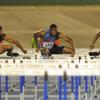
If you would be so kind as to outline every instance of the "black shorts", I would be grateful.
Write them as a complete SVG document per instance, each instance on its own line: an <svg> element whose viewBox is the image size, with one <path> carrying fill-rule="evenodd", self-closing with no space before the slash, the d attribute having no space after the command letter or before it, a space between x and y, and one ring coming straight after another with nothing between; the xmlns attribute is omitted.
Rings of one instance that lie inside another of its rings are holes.
<svg viewBox="0 0 100 100"><path fill-rule="evenodd" d="M64 46L59 46L55 45L50 49L48 50L50 50L50 54L62 54L62 52L64 48Z"/></svg>

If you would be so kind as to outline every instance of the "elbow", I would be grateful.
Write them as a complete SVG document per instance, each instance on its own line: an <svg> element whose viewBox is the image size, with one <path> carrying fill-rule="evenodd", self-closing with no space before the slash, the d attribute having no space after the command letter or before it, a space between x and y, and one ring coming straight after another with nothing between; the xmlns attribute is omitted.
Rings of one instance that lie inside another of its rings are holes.
<svg viewBox="0 0 100 100"><path fill-rule="evenodd" d="M19 41L15 40L12 42L15 44L19 44Z"/></svg>
<svg viewBox="0 0 100 100"><path fill-rule="evenodd" d="M100 30L97 34L98 38L100 35Z"/></svg>

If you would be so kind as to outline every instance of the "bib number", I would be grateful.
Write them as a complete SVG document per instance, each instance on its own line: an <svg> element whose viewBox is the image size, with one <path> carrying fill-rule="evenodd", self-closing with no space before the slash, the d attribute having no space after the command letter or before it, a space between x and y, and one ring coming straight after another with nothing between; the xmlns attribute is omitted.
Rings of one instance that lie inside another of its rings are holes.
<svg viewBox="0 0 100 100"><path fill-rule="evenodd" d="M43 46L44 48L48 48L49 49L53 47L54 43L55 42L43 42Z"/></svg>

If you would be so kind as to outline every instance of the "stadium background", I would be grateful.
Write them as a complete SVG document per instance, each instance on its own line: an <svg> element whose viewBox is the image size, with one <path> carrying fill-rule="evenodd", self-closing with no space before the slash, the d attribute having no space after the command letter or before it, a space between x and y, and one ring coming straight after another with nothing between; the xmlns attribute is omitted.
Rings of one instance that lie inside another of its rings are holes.
<svg viewBox="0 0 100 100"><path fill-rule="evenodd" d="M9 5L14 5L12 4L17 5L92 5L90 4L95 5L96 5L100 4L100 0L0 0L0 4L2 4L6 5L4 4Z"/></svg>
<svg viewBox="0 0 100 100"><path fill-rule="evenodd" d="M76 47L87 48L89 47L94 36L100 29L100 8L99 3L100 5L100 0L0 0L0 26L1 24L4 28L4 32L11 35L11 36L16 38L16 39L20 40L25 47L30 48L31 46L31 42L32 34L36 31L43 29L48 28L51 23L55 23L59 26L59 30L64 33L70 36L74 40L75 44ZM96 47L100 47L100 40L96 42Z"/></svg>

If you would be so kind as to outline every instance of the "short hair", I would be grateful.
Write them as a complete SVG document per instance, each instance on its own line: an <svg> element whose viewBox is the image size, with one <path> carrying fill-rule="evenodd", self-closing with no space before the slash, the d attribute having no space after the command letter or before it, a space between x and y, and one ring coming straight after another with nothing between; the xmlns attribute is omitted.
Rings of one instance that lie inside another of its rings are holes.
<svg viewBox="0 0 100 100"><path fill-rule="evenodd" d="M50 30L53 28L57 28L57 25L55 24L51 24L50 26Z"/></svg>
<svg viewBox="0 0 100 100"><path fill-rule="evenodd" d="M0 27L1 31L3 29L1 25Z"/></svg>

